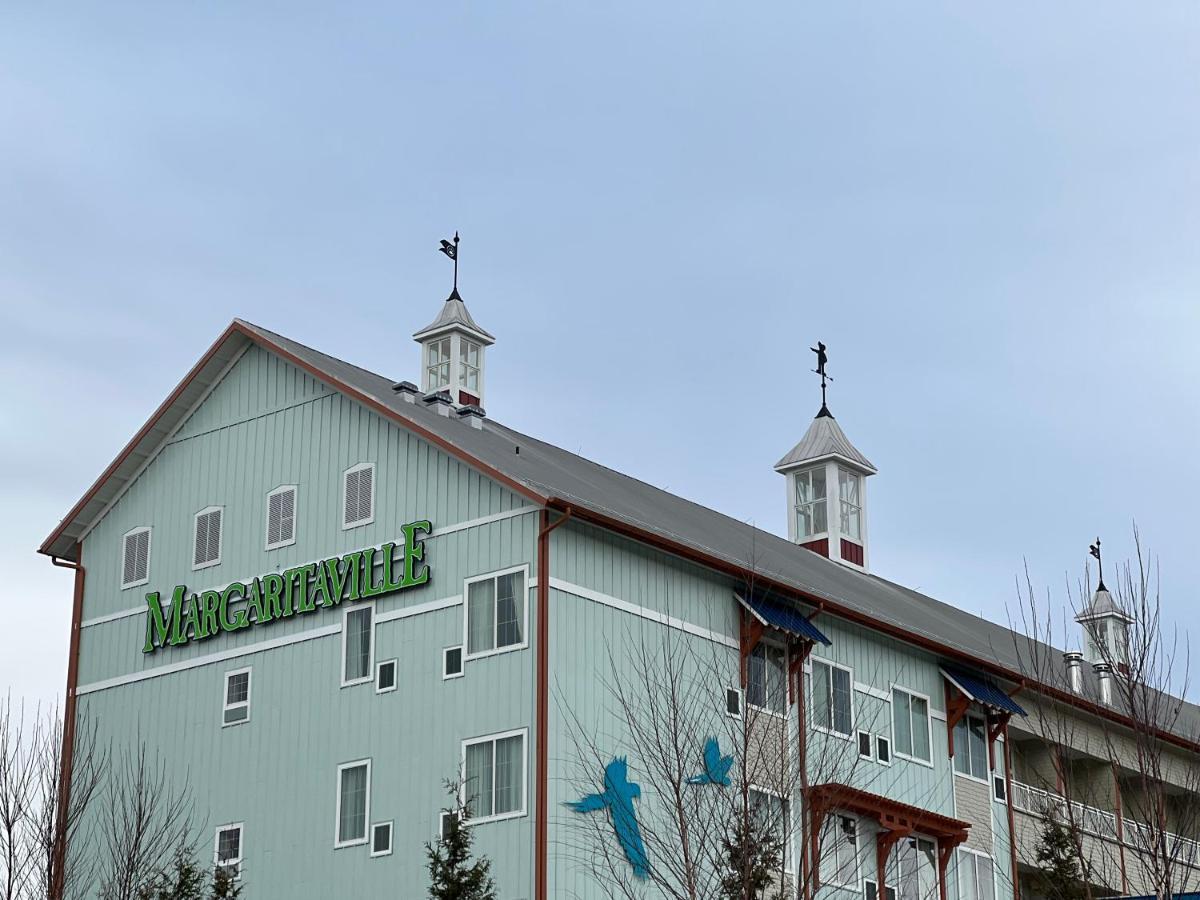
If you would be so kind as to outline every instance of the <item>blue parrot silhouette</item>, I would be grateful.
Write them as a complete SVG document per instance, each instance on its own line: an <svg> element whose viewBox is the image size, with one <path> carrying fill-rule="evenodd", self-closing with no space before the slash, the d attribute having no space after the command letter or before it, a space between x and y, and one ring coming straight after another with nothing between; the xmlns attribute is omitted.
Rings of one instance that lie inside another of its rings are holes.
<svg viewBox="0 0 1200 900"><path fill-rule="evenodd" d="M587 813L605 809L609 811L617 838L637 878L644 879L649 876L649 864L637 820L633 800L640 797L640 786L628 780L628 766L626 757L612 759L605 769L603 793L586 795L579 801L566 802L566 806L579 813Z"/></svg>
<svg viewBox="0 0 1200 900"><path fill-rule="evenodd" d="M724 787L730 786L731 782L729 775L733 762L732 755L722 756L717 738L711 737L706 741L703 753L703 761L704 771L687 779L687 783L694 785L714 784Z"/></svg>

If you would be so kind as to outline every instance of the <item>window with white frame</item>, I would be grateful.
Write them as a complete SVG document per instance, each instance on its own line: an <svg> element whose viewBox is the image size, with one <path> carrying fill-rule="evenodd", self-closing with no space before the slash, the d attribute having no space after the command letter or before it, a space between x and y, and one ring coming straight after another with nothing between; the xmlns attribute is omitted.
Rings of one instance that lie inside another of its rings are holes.
<svg viewBox="0 0 1200 900"><path fill-rule="evenodd" d="M370 857L389 856L392 852L392 844L393 822L392 821L376 823L372 826L371 848Z"/></svg>
<svg viewBox="0 0 1200 900"><path fill-rule="evenodd" d="M861 540L861 478L858 474L839 467L840 528L842 536L855 541Z"/></svg>
<svg viewBox="0 0 1200 900"><path fill-rule="evenodd" d="M849 737L852 728L851 671L838 665L814 658L812 662L812 714L814 726L832 733Z"/></svg>
<svg viewBox="0 0 1200 900"><path fill-rule="evenodd" d="M221 557L222 528L223 509L219 507L208 507L195 515L194 524L194 551L193 568L196 569L218 564Z"/></svg>
<svg viewBox="0 0 1200 900"><path fill-rule="evenodd" d="M737 719L741 718L742 710L742 691L732 687L726 689L726 713L731 717Z"/></svg>
<svg viewBox="0 0 1200 900"><path fill-rule="evenodd" d="M451 348L451 340L448 336L441 339L429 342L426 346L426 392L432 392L450 386Z"/></svg>
<svg viewBox="0 0 1200 900"><path fill-rule="evenodd" d="M466 645L468 658L524 646L526 629L525 574L523 569L470 580L467 584L466 627Z"/></svg>
<svg viewBox="0 0 1200 900"><path fill-rule="evenodd" d="M937 856L935 843L930 839L918 836L912 836L902 840L896 845L895 856L896 881L898 885L899 900L936 900L938 893Z"/></svg>
<svg viewBox="0 0 1200 900"><path fill-rule="evenodd" d="M827 518L826 467L822 465L795 473L793 477L796 502L795 509L797 536L802 538L826 533L828 529Z"/></svg>
<svg viewBox="0 0 1200 900"><path fill-rule="evenodd" d="M986 721L983 717L972 714L968 714L959 719L954 728L954 767L956 772L982 780L987 780L989 770Z"/></svg>
<svg viewBox="0 0 1200 900"><path fill-rule="evenodd" d="M371 760L360 760L339 765L337 771L337 793L335 813L335 847L343 847L366 843L370 801Z"/></svg>
<svg viewBox="0 0 1200 900"><path fill-rule="evenodd" d="M959 893L959 900L995 900L995 888L993 860L985 854L960 847L958 854L958 864L957 868Z"/></svg>
<svg viewBox="0 0 1200 900"><path fill-rule="evenodd" d="M266 549L269 550L295 544L296 486L281 486L267 495L266 512Z"/></svg>
<svg viewBox="0 0 1200 900"><path fill-rule="evenodd" d="M857 887L859 880L858 829L856 819L850 816L834 813L826 816L823 823L820 855L822 872L821 880L825 883L843 887Z"/></svg>
<svg viewBox="0 0 1200 900"><path fill-rule="evenodd" d="M860 758L869 759L874 758L873 743L873 738L870 732L860 730L857 734L858 744L858 753Z"/></svg>
<svg viewBox="0 0 1200 900"><path fill-rule="evenodd" d="M149 580L149 568L151 533L150 527L140 527L127 532L123 537L122 581L121 586L125 588L146 584Z"/></svg>
<svg viewBox="0 0 1200 900"><path fill-rule="evenodd" d="M379 693L391 692L397 689L397 673L398 661L395 659L391 659L380 662L377 666L376 675L376 692Z"/></svg>
<svg viewBox="0 0 1200 900"><path fill-rule="evenodd" d="M782 648L761 640L747 658L747 675L746 702L750 705L773 712L782 714L786 707L786 654Z"/></svg>
<svg viewBox="0 0 1200 900"><path fill-rule="evenodd" d="M238 724L248 721L250 714L251 688L251 667L225 672L224 683L222 725L226 726Z"/></svg>
<svg viewBox="0 0 1200 900"><path fill-rule="evenodd" d="M443 678L446 679L462 677L463 673L463 646L450 647L445 648L443 652Z"/></svg>
<svg viewBox="0 0 1200 900"><path fill-rule="evenodd" d="M887 736L880 734L876 734L876 759L882 764L887 765L891 765L891 745L890 740Z"/></svg>
<svg viewBox="0 0 1200 900"><path fill-rule="evenodd" d="M525 815L525 768L526 764L525 731L521 730L463 741L463 801L470 813L468 823Z"/></svg>
<svg viewBox="0 0 1200 900"><path fill-rule="evenodd" d="M788 850L791 839L791 824L788 800L774 793L750 787L748 794L750 810L757 830L763 834L770 834L780 842L782 853L782 863L785 868L788 864Z"/></svg>
<svg viewBox="0 0 1200 900"><path fill-rule="evenodd" d="M369 604L349 608L345 611L343 625L343 685L356 684L371 680L373 664L373 608Z"/></svg>
<svg viewBox="0 0 1200 900"><path fill-rule="evenodd" d="M240 877L243 858L243 823L233 823L220 826L215 829L214 840L214 864L217 869L226 871L230 876L236 879Z"/></svg>
<svg viewBox="0 0 1200 900"><path fill-rule="evenodd" d="M864 900L878 900L877 883L873 880L868 879L864 881ZM894 887L890 886L886 886L884 894L884 900L896 900L896 893Z"/></svg>
<svg viewBox="0 0 1200 900"><path fill-rule="evenodd" d="M931 740L929 708L928 698L894 686L892 703L893 709L893 732L894 750L897 755L925 762L931 762Z"/></svg>
<svg viewBox="0 0 1200 900"><path fill-rule="evenodd" d="M467 390L475 393L479 391L481 345L464 338L460 338L459 373L459 384Z"/></svg>
<svg viewBox="0 0 1200 900"><path fill-rule="evenodd" d="M371 463L363 463L350 468L344 473L343 498L343 529L372 523L374 519L374 480L375 466Z"/></svg>

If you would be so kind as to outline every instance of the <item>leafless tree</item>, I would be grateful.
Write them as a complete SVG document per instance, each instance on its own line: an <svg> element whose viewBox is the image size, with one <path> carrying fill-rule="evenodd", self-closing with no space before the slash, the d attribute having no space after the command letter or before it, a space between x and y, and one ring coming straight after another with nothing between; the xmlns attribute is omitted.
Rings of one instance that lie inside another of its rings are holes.
<svg viewBox="0 0 1200 900"><path fill-rule="evenodd" d="M1057 646L1071 645L1071 631L1064 620L1060 628L1049 596L1040 599L1025 576L1016 649L1033 698L1029 727L1034 740L1025 742L1016 762L1023 780L1035 788L1014 800L1045 820L1058 820L1071 838L1085 898L1134 893L1168 897L1200 884L1200 757L1200 709L1182 699L1190 686L1187 634L1164 623L1157 566L1145 554L1135 528L1135 554L1105 586L1112 601L1109 629L1103 632L1091 604L1094 596L1086 575L1076 589L1067 591L1069 613L1082 622L1094 665L1079 663L1074 675ZM1022 863L1035 865L1033 842L1017 840Z"/></svg>

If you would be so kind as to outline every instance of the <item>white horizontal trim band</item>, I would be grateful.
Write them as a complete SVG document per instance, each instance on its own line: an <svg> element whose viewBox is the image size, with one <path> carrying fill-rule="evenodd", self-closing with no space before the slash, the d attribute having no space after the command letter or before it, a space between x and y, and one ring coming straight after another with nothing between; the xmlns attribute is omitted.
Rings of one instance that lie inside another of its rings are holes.
<svg viewBox="0 0 1200 900"><path fill-rule="evenodd" d="M523 506L517 508L435 529L425 538L426 540L445 536L476 527L540 511L541 507L533 506ZM80 628L87 628L128 617L145 613L147 608L143 605L88 619L81 622ZM250 576L240 579L232 579L226 582L193 589L193 593L199 593L205 590L221 590L229 584L238 582L247 583L257 576ZM380 546L386 540L357 549L364 550ZM395 540L398 546L402 544L403 537Z"/></svg>
<svg viewBox="0 0 1200 900"><path fill-rule="evenodd" d="M854 689L859 692L881 700L890 702L892 698L889 692L861 682L854 682Z"/></svg>
<svg viewBox="0 0 1200 900"><path fill-rule="evenodd" d="M462 595L455 596L408 607L404 607L387 612L377 614L374 619L375 624L393 621L457 606L462 604Z"/></svg>

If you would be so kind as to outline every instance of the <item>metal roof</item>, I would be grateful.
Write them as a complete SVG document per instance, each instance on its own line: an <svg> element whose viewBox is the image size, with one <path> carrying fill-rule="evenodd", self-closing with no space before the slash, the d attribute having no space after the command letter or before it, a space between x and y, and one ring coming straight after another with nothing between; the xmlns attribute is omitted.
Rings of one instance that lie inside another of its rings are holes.
<svg viewBox="0 0 1200 900"><path fill-rule="evenodd" d="M445 302L434 321L413 335L414 339L420 340L457 327L472 333L484 343L488 345L495 343L495 338L475 322L458 292L454 290Z"/></svg>
<svg viewBox="0 0 1200 900"><path fill-rule="evenodd" d="M842 459L861 469L868 474L874 474L878 471L863 454L852 444L831 414L823 407L821 413L815 418L798 444L775 465L775 469L780 471L831 457Z"/></svg>
<svg viewBox="0 0 1200 900"><path fill-rule="evenodd" d="M737 595L738 601L756 617L764 625L775 628L793 636L828 646L832 643L808 618L799 613L796 609L767 600L753 597L747 598Z"/></svg>
<svg viewBox="0 0 1200 900"><path fill-rule="evenodd" d="M941 667L942 674L948 680L965 696L971 700L1000 711L1025 716L1027 712L996 684L983 676L973 674L961 669L949 667Z"/></svg>

